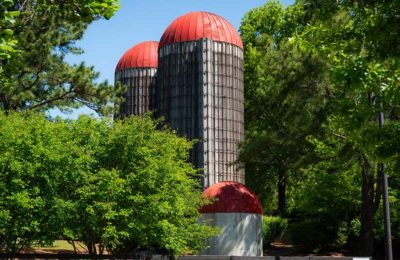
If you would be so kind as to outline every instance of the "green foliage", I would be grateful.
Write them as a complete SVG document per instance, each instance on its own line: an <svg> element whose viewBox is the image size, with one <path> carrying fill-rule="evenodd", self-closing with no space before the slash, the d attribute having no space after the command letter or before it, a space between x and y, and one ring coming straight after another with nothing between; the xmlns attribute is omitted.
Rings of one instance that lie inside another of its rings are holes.
<svg viewBox="0 0 400 260"><path fill-rule="evenodd" d="M107 120L98 120L87 117L82 117L75 121L65 121L57 119L53 123L41 115L12 113L7 116L0 114L0 229L0 248L13 253L34 243L48 243L59 237L82 241L88 248L90 253L101 254L105 248L115 252L142 249L162 250L174 254L182 254L188 251L197 252L205 246L208 237L216 234L216 230L197 221L200 216L198 209L204 203L194 170L187 160L191 143L184 139L176 137L175 133L167 129L159 130L156 122L147 117L132 117L113 123ZM100 253L96 248L95 244L99 245Z"/></svg>
<svg viewBox="0 0 400 260"><path fill-rule="evenodd" d="M290 237L293 244L300 245L306 250L315 253L321 252L322 250L333 249L330 246L337 236L337 230L336 228L332 230L325 227L325 222L321 223L321 219L317 218L315 219L306 219L298 223L292 222L289 226L288 232Z"/></svg>
<svg viewBox="0 0 400 260"><path fill-rule="evenodd" d="M174 133L168 130L158 131L157 126L150 118L131 117L123 121L114 122L113 127L109 129L103 134L103 125L93 123L91 119L80 119L77 123L79 136L74 138L80 141L80 146L93 147L95 154L95 163L92 170L101 169L94 177L92 171L81 178L81 183L86 184L72 193L72 197L67 204L73 204L73 218L66 220L68 226L66 232L70 239L82 239L89 248L99 241L106 247L116 252L125 250L143 248L167 251L174 254L183 254L189 249L196 252L205 246L206 238L216 232L207 226L197 224L197 220L200 215L197 210L203 202L198 184L195 177L195 170L186 162L191 143L183 139L177 138ZM96 135L92 133L101 133Z"/></svg>
<svg viewBox="0 0 400 260"><path fill-rule="evenodd" d="M330 96L330 86L327 81L326 65L317 54L302 50L292 43L292 36L303 28L306 22L301 6L292 6L284 9L282 5L275 1L267 2L263 7L254 9L247 13L243 19L240 30L245 46L244 58L245 110L246 125L245 140L241 151L240 160L246 164L246 184L260 195L261 201L271 202L271 198L275 190L272 183L280 183L278 212L283 213L285 206L285 185L292 178L299 178L298 166L312 158L312 150L306 139L308 135L313 134L317 135L327 113L326 99Z"/></svg>
<svg viewBox="0 0 400 260"><path fill-rule="evenodd" d="M56 219L57 211L57 191L55 187L60 176L64 174L73 176L83 165L85 155L63 135L64 131L63 125L59 124L51 125L43 116L10 114L7 118L2 112L0 118L0 239L0 248L10 253L14 253L30 245L33 241L42 242L51 241L57 233L56 229L58 224Z"/></svg>
<svg viewBox="0 0 400 260"><path fill-rule="evenodd" d="M99 113L106 114L111 113L111 102L118 103L123 89L120 85L114 87L105 82L95 83L99 76L93 67L88 67L83 63L76 65L67 64L64 59L67 54L79 54L83 51L76 47L75 43L82 37L85 30L90 23L101 18L110 18L119 7L118 0L104 0L64 1L30 0L22 0L20 1L12 1L8 7L9 12L6 18L0 16L0 23L7 23L9 32L13 32L13 48L18 49L18 55L12 55L7 59L1 60L0 83L0 104L2 109L7 112L12 110L16 111L29 110L43 111L56 107L65 110L85 105ZM10 14L19 14L13 23L8 22ZM6 0L5 4L11 1ZM3 8L3 2L0 6Z"/></svg>
<svg viewBox="0 0 400 260"><path fill-rule="evenodd" d="M393 124L397 124L398 119L399 95L399 48L394 46L399 46L398 37L400 30L393 27L392 22L399 22L400 5L398 1L377 2L351 1L336 2L330 1L326 3L314 5L314 1L301 1L307 8L307 12L314 14L312 23L296 40L300 46L310 49L314 52L319 52L324 54L327 63L331 64L331 79L335 87L335 99L331 102L332 114L326 124L329 132L333 133L339 138L333 139L325 136L324 141L327 146L327 150L337 151L333 153L337 161L348 168L357 165L361 176L362 198L360 224L360 254L371 255L373 248L373 234L375 226L375 215L379 207L381 196L381 176L376 167L378 160L385 160L389 171L396 162L397 155L388 156L393 150L390 146L382 147L381 142L395 143L394 132L388 135L388 129L394 130ZM381 110L387 119L385 130L378 129L376 117ZM344 168L338 167L339 171L344 172ZM380 133L385 133L383 139ZM333 165L338 164L332 160Z"/></svg>
<svg viewBox="0 0 400 260"><path fill-rule="evenodd" d="M374 228L377 232L375 238L382 239L379 235L382 224L375 215L380 209L382 187L377 166L378 161L385 161L387 171L391 176L391 199L396 208L398 197L399 159L398 142L399 98L400 70L399 27L393 26L400 21L400 1L325 1L303 0L285 8L276 1L268 2L265 6L251 10L244 17L240 31L244 41L246 136L240 159L246 163L247 176L246 183L268 203L276 203L274 188L275 183L285 181L287 185L287 213L293 221L294 240L314 250L347 246L352 247L358 246L361 255L372 255ZM385 125L381 130L377 125L377 115L381 110L385 116ZM317 239L306 241L298 235L302 228ZM399 223L395 212L393 223Z"/></svg>
<svg viewBox="0 0 400 260"><path fill-rule="evenodd" d="M342 248L350 247L354 246L354 240L359 234L359 215L361 203L360 199L361 189L360 190L361 179L355 166L345 166L345 169L340 169L340 174L331 162L327 161L323 161L307 170L305 177L290 194L296 203L289 206L292 217L289 229L289 233L293 243L302 245L309 250L315 252L322 250L338 250Z"/></svg>
<svg viewBox="0 0 400 260"><path fill-rule="evenodd" d="M14 33L12 29L10 29L15 22L15 17L20 13L17 11L10 11L13 4L13 0L3 0L0 4L0 60L6 59L10 58L14 51L14 47L16 44L16 40L13 35ZM0 74L2 70L2 61L0 64Z"/></svg>
<svg viewBox="0 0 400 260"><path fill-rule="evenodd" d="M273 242L282 238L286 231L288 226L288 220L280 217L268 216L263 216L263 239L264 249L270 247L272 242Z"/></svg>

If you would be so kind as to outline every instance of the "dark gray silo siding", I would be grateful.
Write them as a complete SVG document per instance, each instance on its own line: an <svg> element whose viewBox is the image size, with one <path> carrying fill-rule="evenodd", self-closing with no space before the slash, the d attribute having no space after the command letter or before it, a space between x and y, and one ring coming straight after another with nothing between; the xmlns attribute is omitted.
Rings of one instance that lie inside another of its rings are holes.
<svg viewBox="0 0 400 260"><path fill-rule="evenodd" d="M243 51L235 45L203 38L197 41L176 43L164 46L159 49L159 62L156 92L157 115L165 117L167 123L181 135L191 139L199 140L191 153L191 161L195 167L204 169L204 187L226 180L244 183L244 170L232 164L237 158L238 151L237 144L243 140L244 130L243 77Z"/></svg>
<svg viewBox="0 0 400 260"><path fill-rule="evenodd" d="M155 88L156 78L155 80L157 69L155 68L130 68L115 72L115 79L128 87L127 91L124 95L125 101L121 104L120 111L120 117L128 116L132 114L137 115L142 115L151 110L153 110L155 98Z"/></svg>

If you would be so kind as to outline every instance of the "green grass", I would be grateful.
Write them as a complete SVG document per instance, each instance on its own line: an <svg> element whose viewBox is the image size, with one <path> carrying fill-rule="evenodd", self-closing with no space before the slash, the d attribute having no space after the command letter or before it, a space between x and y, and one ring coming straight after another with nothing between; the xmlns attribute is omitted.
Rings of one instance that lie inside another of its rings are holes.
<svg viewBox="0 0 400 260"><path fill-rule="evenodd" d="M45 251L50 252L71 251L75 250L74 249L72 245L73 244L68 243L68 241L64 240L56 240L52 245L48 246L33 246L32 249L36 252L41 252ZM79 242L75 242L75 246L76 246L78 252L85 252L86 250L85 246L81 243Z"/></svg>

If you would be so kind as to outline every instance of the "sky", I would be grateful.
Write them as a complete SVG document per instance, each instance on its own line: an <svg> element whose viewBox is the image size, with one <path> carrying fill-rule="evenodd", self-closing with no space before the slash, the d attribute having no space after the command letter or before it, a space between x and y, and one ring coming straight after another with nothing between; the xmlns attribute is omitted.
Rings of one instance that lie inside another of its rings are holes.
<svg viewBox="0 0 400 260"><path fill-rule="evenodd" d="M150 40L155 41L159 40L164 31L173 20L182 15L192 11L205 11L215 13L225 18L237 29L239 29L241 20L245 13L254 8L261 6L266 3L266 0L121 0L121 7L111 19L95 21L89 26L82 39L76 45L84 50L84 54L77 56L67 56L67 61L71 64L77 64L84 61L86 65L94 66L96 71L100 71L100 76L99 81L107 80L112 84L114 81L114 71L120 57L131 47L141 42ZM55 115L59 115L64 117L75 118L81 113L89 114L93 113L90 109L84 108L76 111L69 115L63 115L59 112L51 110L50 114ZM282 2L285 6L293 3L295 0L283 0Z"/></svg>

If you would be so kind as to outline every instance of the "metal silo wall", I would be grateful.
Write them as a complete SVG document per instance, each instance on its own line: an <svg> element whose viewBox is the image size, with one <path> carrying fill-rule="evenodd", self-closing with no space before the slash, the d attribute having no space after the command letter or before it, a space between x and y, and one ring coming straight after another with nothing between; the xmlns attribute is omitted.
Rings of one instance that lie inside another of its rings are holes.
<svg viewBox="0 0 400 260"><path fill-rule="evenodd" d="M156 68L130 68L115 72L115 81L120 81L122 85L127 85L127 91L124 95L125 101L121 104L119 117L128 116L132 114L137 115L142 115L151 110L153 110L154 105L155 93L156 74L157 70Z"/></svg>
<svg viewBox="0 0 400 260"><path fill-rule="evenodd" d="M202 119L202 110L198 108L202 107L201 89L202 83L200 75L201 49L197 48L197 42L184 42L167 45L159 49L158 60L158 74L156 88L156 115L164 117L166 122L181 136L185 136L190 140L196 139L200 141L195 144L190 153L190 162L197 168L203 168L203 147L201 139L203 134Z"/></svg>
<svg viewBox="0 0 400 260"><path fill-rule="evenodd" d="M243 141L244 133L244 105L243 82L243 51L235 45L203 39L202 43L203 55L203 94L204 100L203 125L205 130L204 143L205 156L204 163L205 165L204 170L208 173L205 177L205 183L209 185L225 180L229 180L244 183L244 169L237 169L236 165L231 164L236 161L238 153L238 142Z"/></svg>
<svg viewBox="0 0 400 260"><path fill-rule="evenodd" d="M231 164L237 159L237 143L243 140L244 113L243 96L243 51L238 47L229 43L217 42L205 38L197 41L176 43L164 46L159 49L159 62L156 92L156 114L165 118L166 122L182 136L186 136L190 140L197 138L198 142L191 151L190 160L196 168L204 168L204 177L201 181L204 188L221 181L228 180L244 183L244 171Z"/></svg>

